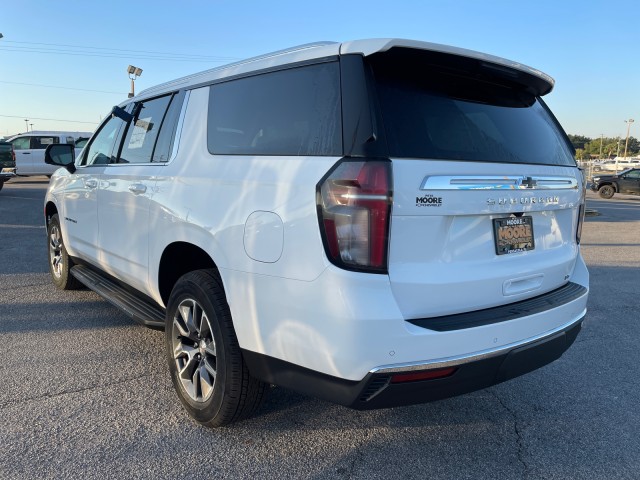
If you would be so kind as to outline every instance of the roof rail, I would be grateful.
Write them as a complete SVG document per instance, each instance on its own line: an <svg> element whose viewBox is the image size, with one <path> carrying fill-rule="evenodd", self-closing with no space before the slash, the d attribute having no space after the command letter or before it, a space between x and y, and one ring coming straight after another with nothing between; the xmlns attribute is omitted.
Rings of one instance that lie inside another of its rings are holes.
<svg viewBox="0 0 640 480"><path fill-rule="evenodd" d="M338 43L339 42L322 41L312 43L304 44L290 48L273 52L224 65L186 76L145 89L138 94L140 96L146 95L155 91L164 89L171 86L177 86L183 84L200 76L205 76L213 72L235 67L287 54Z"/></svg>

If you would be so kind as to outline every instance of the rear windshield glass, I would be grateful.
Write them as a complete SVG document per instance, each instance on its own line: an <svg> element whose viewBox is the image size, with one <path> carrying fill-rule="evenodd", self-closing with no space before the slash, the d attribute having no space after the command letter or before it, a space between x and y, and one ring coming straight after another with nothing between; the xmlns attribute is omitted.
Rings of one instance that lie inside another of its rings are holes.
<svg viewBox="0 0 640 480"><path fill-rule="evenodd" d="M558 165L575 165L572 153L553 119L535 96L509 78L492 77L489 71L466 71L451 65L438 65L428 56L417 54L396 54L388 53L370 57L369 61L374 74L390 155L393 157ZM469 67L468 60L463 66Z"/></svg>

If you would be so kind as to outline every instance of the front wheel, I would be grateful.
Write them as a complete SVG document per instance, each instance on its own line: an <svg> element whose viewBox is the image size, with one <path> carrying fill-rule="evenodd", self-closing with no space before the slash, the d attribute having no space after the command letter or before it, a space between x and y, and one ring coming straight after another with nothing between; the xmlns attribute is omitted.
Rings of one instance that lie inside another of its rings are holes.
<svg viewBox="0 0 640 480"><path fill-rule="evenodd" d="M58 215L54 214L48 221L47 230L49 258L49 268L53 283L58 289L65 290L75 290L84 287L77 279L70 274L70 270L74 263L69 256L64 245Z"/></svg>
<svg viewBox="0 0 640 480"><path fill-rule="evenodd" d="M168 302L165 330L166 353L172 382L180 400L190 415L201 424L211 427L223 426L247 418L260 406L267 390L267 385L251 376L244 362L234 329L229 308L219 278L211 270L198 270L186 274L177 281Z"/></svg>
<svg viewBox="0 0 640 480"><path fill-rule="evenodd" d="M598 190L600 197L607 199L609 199L613 197L615 193L615 188L611 185L604 185Z"/></svg>

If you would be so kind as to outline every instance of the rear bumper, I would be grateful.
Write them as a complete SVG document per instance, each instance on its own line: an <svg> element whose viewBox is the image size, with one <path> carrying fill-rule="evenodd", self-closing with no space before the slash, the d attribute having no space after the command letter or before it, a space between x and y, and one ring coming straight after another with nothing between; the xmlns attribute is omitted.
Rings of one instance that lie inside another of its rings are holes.
<svg viewBox="0 0 640 480"><path fill-rule="evenodd" d="M16 176L14 168L13 171L0 171L0 182L4 182L13 178ZM8 170L10 169L5 169Z"/></svg>
<svg viewBox="0 0 640 480"><path fill-rule="evenodd" d="M428 362L405 365L388 365L372 369L361 381L351 381L324 374L277 359L249 351L242 352L251 374L262 380L352 408L361 410L383 408L429 402L479 390L519 376L537 369L558 359L572 344L580 331L584 315L577 320L537 338L491 350L461 357L440 359ZM441 369L454 367L456 371L444 378L394 383L394 375Z"/></svg>
<svg viewBox="0 0 640 480"><path fill-rule="evenodd" d="M459 358L533 341L583 317L586 313L588 294L588 274L582 258L578 256L569 281L582 287L576 297L564 288L527 300L469 313L471 322L467 322L467 314L419 319L404 316L398 306L387 276L347 272L331 266L313 282L306 282L226 270L222 272L239 344L246 351L281 360L285 367L289 364L347 381L358 383L377 368L391 364L397 365L422 364L446 358ZM451 306L455 304L463 289L452 289L448 296ZM464 322L465 327L459 329L449 321ZM423 297L431 292L425 287ZM424 299L427 306L431 297Z"/></svg>

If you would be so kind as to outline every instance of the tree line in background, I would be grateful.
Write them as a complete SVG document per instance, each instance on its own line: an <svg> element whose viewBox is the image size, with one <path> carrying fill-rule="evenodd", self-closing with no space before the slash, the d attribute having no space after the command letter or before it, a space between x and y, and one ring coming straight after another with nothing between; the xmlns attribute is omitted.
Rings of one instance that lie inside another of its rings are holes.
<svg viewBox="0 0 640 480"><path fill-rule="evenodd" d="M598 158L613 158L624 155L626 138L615 138L605 137L593 139L585 136L577 135L568 135L576 151L576 158L579 160L586 160ZM640 152L640 141L634 137L630 136L628 140L627 155L629 157L638 155Z"/></svg>

